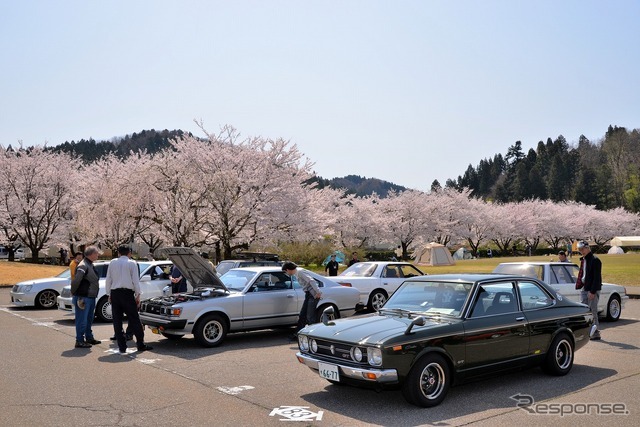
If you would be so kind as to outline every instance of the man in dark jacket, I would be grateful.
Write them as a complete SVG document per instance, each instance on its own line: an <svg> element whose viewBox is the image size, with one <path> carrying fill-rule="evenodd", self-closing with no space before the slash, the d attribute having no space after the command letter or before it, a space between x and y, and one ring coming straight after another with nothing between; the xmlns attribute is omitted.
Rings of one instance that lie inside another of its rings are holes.
<svg viewBox="0 0 640 427"><path fill-rule="evenodd" d="M339 265L337 261L336 260L336 255L331 255L330 260L327 264L325 268L325 272L328 272L329 277L330 276L337 276L338 274Z"/></svg>
<svg viewBox="0 0 640 427"><path fill-rule="evenodd" d="M92 330L97 294L99 290L99 276L93 264L97 260L100 253L99 249L94 246L88 246L84 252L84 258L77 267L74 278L71 282L71 292L73 296L72 300L74 305L75 311L76 341L75 348L89 348L93 345L102 343L94 338Z"/></svg>
<svg viewBox="0 0 640 427"><path fill-rule="evenodd" d="M602 283L602 278L601 273L602 265L601 260L594 255L591 251L588 242L582 241L577 244L578 251L582 254L580 268L576 286L577 289L581 289L581 302L589 306L594 317L594 323L590 335L592 340L601 340L599 328L598 313L598 303L601 291Z"/></svg>

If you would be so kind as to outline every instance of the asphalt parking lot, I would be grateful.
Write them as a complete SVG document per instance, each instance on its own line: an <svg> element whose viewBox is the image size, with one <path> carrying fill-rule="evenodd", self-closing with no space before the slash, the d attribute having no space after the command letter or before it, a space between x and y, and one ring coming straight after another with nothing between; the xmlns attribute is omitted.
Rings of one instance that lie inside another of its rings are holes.
<svg viewBox="0 0 640 427"><path fill-rule="evenodd" d="M11 307L8 287L0 290L0 405L3 409L3 425L19 426L110 425L116 426L213 425L281 425L294 420L303 425L350 426L373 425L396 426L436 425L441 426L476 425L605 425L635 426L640 423L640 299L627 301L620 322L602 324L603 341L590 343L577 353L572 373L565 377L549 377L539 369L531 369L452 388L443 404L435 408L422 409L406 404L400 392L378 392L329 384L295 360L296 344L287 339L290 329L229 335L223 346L212 349L200 348L190 336L176 342L146 332L147 342L155 348L152 352L120 354L108 339L113 333L111 324L94 324L94 334L103 343L90 349L74 349L74 318L58 310L19 309ZM526 410L516 405L530 399L536 402Z"/></svg>

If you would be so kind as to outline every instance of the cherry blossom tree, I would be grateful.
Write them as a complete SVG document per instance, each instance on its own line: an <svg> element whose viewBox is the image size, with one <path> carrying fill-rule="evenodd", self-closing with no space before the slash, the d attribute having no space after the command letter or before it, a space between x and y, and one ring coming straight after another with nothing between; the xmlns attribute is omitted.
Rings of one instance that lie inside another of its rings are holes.
<svg viewBox="0 0 640 427"><path fill-rule="evenodd" d="M487 217L492 207L484 201L478 198L471 197L465 200L460 200L461 202L459 215L460 221L457 228L457 235L468 243L474 256L477 256L477 252L479 247L483 241L487 240L490 227Z"/></svg>
<svg viewBox="0 0 640 427"><path fill-rule="evenodd" d="M76 191L74 187L79 166L78 161L65 154L56 154L46 151L42 145L28 149L8 150L0 150L0 224L3 230L4 236L24 243L31 251L33 262L37 261L40 252L50 242L63 239L70 219L70 211Z"/></svg>

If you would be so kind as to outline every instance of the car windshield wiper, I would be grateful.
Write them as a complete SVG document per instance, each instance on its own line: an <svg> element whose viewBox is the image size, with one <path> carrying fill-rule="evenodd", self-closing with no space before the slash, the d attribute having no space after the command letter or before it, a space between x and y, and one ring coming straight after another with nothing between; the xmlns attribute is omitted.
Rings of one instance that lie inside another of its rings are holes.
<svg viewBox="0 0 640 427"><path fill-rule="evenodd" d="M411 317L412 312L411 311L399 308L384 308L384 307L379 309L379 314L385 313L396 314L400 316L406 315L407 317Z"/></svg>

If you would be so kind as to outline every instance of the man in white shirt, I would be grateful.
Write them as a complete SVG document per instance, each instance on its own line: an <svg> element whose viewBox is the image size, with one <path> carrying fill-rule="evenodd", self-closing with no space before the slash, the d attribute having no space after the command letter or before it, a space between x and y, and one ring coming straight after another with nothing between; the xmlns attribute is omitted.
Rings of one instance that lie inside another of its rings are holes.
<svg viewBox="0 0 640 427"><path fill-rule="evenodd" d="M125 334L123 332L123 315L126 314L128 319L129 325L135 336L138 351L142 351L151 350L152 348L144 343L144 332L140 320L138 310L141 292L139 282L139 272L137 263L129 258L130 248L125 246L120 246L118 249L119 258L112 260L108 267L105 285L107 294L112 307L113 325L116 339L120 353L126 353L127 346Z"/></svg>

